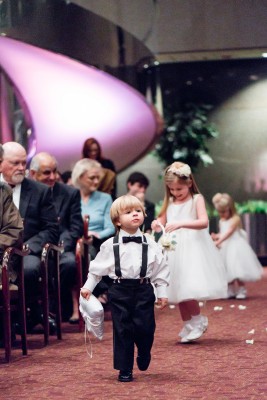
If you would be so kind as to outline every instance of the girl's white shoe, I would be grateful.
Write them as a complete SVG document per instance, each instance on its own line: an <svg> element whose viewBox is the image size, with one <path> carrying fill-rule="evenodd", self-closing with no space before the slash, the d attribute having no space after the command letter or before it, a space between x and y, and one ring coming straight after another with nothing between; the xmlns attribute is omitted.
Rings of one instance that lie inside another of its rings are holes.
<svg viewBox="0 0 267 400"><path fill-rule="evenodd" d="M189 323L185 323L182 329L178 334L178 337L179 335L182 339L183 338L189 334L193 328L193 326Z"/></svg>
<svg viewBox="0 0 267 400"><path fill-rule="evenodd" d="M201 320L200 323L194 325L194 323L189 323L185 324L185 325L179 334L180 337L181 335L181 343L186 343L191 342L200 338L207 329L208 327L208 318L205 316L201 316Z"/></svg>
<svg viewBox="0 0 267 400"><path fill-rule="evenodd" d="M234 285L230 284L228 285L227 296L229 299L234 298L236 297L236 293L235 290Z"/></svg>
<svg viewBox="0 0 267 400"><path fill-rule="evenodd" d="M235 298L238 299L246 299L247 295L247 291L245 287L244 286L240 286L236 294Z"/></svg>

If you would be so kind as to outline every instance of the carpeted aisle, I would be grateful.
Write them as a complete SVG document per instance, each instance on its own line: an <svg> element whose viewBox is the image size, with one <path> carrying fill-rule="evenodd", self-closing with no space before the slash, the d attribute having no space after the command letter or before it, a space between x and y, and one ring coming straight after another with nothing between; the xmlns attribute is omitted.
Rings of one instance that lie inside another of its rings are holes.
<svg viewBox="0 0 267 400"><path fill-rule="evenodd" d="M181 323L177 308L160 311L156 309L157 328L151 366L147 372L140 372L135 366L134 373L135 380L131 383L117 383L117 372L112 369L112 321L105 321L105 336L102 342L92 339L93 358L91 360L86 352L83 334L77 332L77 327L64 324L63 340L59 341L53 336L50 340L50 344L47 348L42 347L43 335L29 335L29 356L22 356L19 347L12 350L12 362L8 365L3 362L3 352L1 348L0 371L0 399L12 400L25 399L78 400L82 399L99 400L141 399L176 400L192 400L196 399L209 400L252 400L267 399L267 269L266 267L264 280L247 285L249 296L247 300L223 300L210 302L203 307L203 311L209 318L209 329L200 340L192 344L180 344L177 336ZM253 339L254 343L245 343Z"/></svg>

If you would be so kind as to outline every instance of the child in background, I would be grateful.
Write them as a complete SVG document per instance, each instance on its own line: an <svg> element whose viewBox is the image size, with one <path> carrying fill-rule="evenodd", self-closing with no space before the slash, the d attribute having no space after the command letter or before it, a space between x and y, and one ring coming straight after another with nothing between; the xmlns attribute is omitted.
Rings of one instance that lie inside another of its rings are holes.
<svg viewBox="0 0 267 400"><path fill-rule="evenodd" d="M246 232L242 228L242 224L240 216L237 213L233 199L228 193L217 193L212 199L215 208L218 212L220 217L219 224L219 234L212 233L212 237L217 247L220 249L226 268L228 283L228 298L245 299L247 296L247 292L244 281L255 281L261 278L263 269L256 255L247 240Z"/></svg>
<svg viewBox="0 0 267 400"><path fill-rule="evenodd" d="M127 182L127 188L128 194L135 196L139 199L144 206L146 212L146 216L144 220L144 223L142 227L142 231L146 233L151 233L151 224L155 217L155 204L150 201L146 199L146 192L149 185L149 180L143 173L139 172L134 172L129 175Z"/></svg>
<svg viewBox="0 0 267 400"><path fill-rule="evenodd" d="M81 290L81 295L88 300L94 288L103 276L108 275L111 280L108 294L113 324L114 369L119 370L118 380L122 382L129 382L133 380L132 372L134 361L134 345L136 345L138 352L136 360L139 370L144 371L148 368L151 358L151 349L153 344L155 327L154 307L155 297L152 282L155 286L159 305L162 310L168 303L166 291L169 280L169 269L160 246L150 238L143 235L139 227L143 225L145 214L144 207L135 196L126 195L118 198L113 203L110 210L111 219L117 231L116 236L105 241L100 247L100 251L91 263L87 281Z"/></svg>
<svg viewBox="0 0 267 400"><path fill-rule="evenodd" d="M200 313L199 301L227 297L227 284L225 270L221 257L208 232L208 218L204 198L199 192L189 166L181 162L175 162L166 169L164 177L165 185L165 195L162 207L157 220L152 222L152 229L158 232L161 230L160 223L165 227L165 232L175 235L176 246L174 250L168 252L168 262L170 270L170 284L167 291L169 303L178 304L180 312L184 325L179 335L183 344L199 339L208 327L208 319Z"/></svg>

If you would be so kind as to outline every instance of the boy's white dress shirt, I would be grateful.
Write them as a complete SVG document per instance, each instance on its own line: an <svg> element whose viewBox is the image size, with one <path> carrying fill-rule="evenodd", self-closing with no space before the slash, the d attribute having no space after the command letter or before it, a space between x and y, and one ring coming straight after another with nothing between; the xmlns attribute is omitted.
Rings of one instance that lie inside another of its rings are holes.
<svg viewBox="0 0 267 400"><path fill-rule="evenodd" d="M161 247L151 238L146 236L148 247L148 261L146 277L149 278L156 288L156 294L157 298L167 298L167 287L169 283L169 270L165 256L162 251ZM112 279L117 279L115 272L115 261L113 247L113 238L110 238L101 245L100 250L96 257L90 264L87 280L83 287L86 288L92 292L102 276L108 276ZM134 242L126 243L122 243L122 237L126 236L142 236L142 233L139 228L136 233L132 235L122 230L119 233L119 242L120 262L122 277L121 279L140 279L140 273L142 262L142 245Z"/></svg>

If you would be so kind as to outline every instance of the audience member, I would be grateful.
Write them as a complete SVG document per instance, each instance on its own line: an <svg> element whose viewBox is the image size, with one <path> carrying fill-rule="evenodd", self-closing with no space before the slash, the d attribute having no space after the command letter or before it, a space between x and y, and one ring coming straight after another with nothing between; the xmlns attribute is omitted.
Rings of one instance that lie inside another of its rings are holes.
<svg viewBox="0 0 267 400"><path fill-rule="evenodd" d="M82 157L87 158L98 161L102 165L101 176L99 182L98 190L107 193L111 194L113 199L117 198L116 197L116 172L114 164L112 160L104 158L102 155L102 150L99 142L94 138L88 138L84 143L82 151Z"/></svg>
<svg viewBox="0 0 267 400"><path fill-rule="evenodd" d="M32 304L28 303L33 295L38 293L38 283L40 275L40 259L43 247L48 242L58 244L59 233L56 212L52 201L51 190L46 186L38 182L35 182L25 177L27 155L25 150L19 143L13 142L8 142L3 145L4 152L2 166L1 181L10 185L13 189L13 200L16 206L19 210L24 222L24 242L28 244L30 250L30 254L24 257L24 273L25 281L26 303L27 307L29 307L31 312L28 324L29 329L38 324L43 322L43 317L36 303ZM56 332L56 324L53 318L49 317L50 333Z"/></svg>
<svg viewBox="0 0 267 400"><path fill-rule="evenodd" d="M52 190L53 199L56 211L59 221L59 228L60 238L63 242L64 247L64 251L60 256L60 271L61 293L63 320L69 318L69 323L78 323L79 319L78 305L74 310L71 302L72 298L71 296L72 290L76 277L76 264L75 253L77 240L83 235L83 222L81 212L81 199L80 192L76 189L70 186L57 182L57 161L53 156L45 152L42 152L35 155L32 160L30 166L30 175L32 179L43 183L53 189Z"/></svg>
<svg viewBox="0 0 267 400"><path fill-rule="evenodd" d="M144 221L143 227L141 227L141 231L151 233L151 224L155 217L155 204L149 201L145 197L147 189L149 185L149 180L143 173L139 172L134 172L130 174L127 180L127 186L128 194L132 195L138 198L144 206L146 214Z"/></svg>
<svg viewBox="0 0 267 400"><path fill-rule="evenodd" d="M0 182L0 289L2 284L2 261L4 252L7 248L11 246L20 247L22 244L23 222L21 218L18 210L13 202L12 195L12 191L10 187L2 182ZM17 290L17 286L13 285L16 280L17 276L15 268L13 268L13 265L9 265L9 269L10 289L14 289ZM2 347L3 328L2 321L0 321L0 347ZM1 167L3 155L3 149L1 144L0 147L0 173L1 171ZM12 328L12 342L15 341L15 333Z"/></svg>
<svg viewBox="0 0 267 400"><path fill-rule="evenodd" d="M99 250L102 242L113 235L115 231L110 216L110 208L112 204L112 200L111 195L97 190L101 174L101 166L97 161L84 158L86 159L79 160L74 166L72 174L72 179L74 186L80 189L82 201L82 216L88 215L90 216L89 229L89 235L91 238L92 244L90 247L90 256L92 260ZM102 281L96 289L94 293L97 297L101 294L106 291L107 287Z"/></svg>
<svg viewBox="0 0 267 400"><path fill-rule="evenodd" d="M1 283L1 266L2 262L3 254L6 248L12 246L19 246L22 244L23 222L20 215L18 210L13 202L12 195L12 191L10 187L2 182L0 182L0 208L1 206L0 215L0 285ZM3 157L3 148L0 144L0 173L2 168L1 166ZM10 271L10 275L11 281L15 282L16 276L16 271Z"/></svg>

